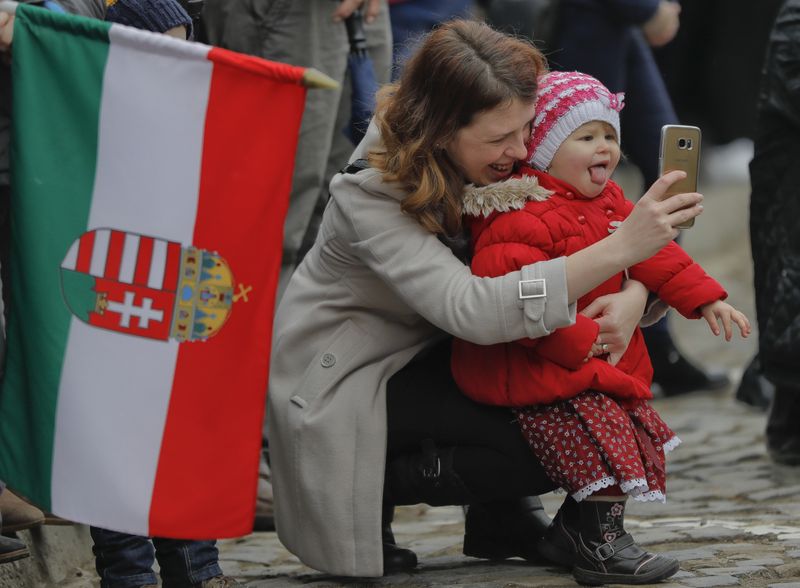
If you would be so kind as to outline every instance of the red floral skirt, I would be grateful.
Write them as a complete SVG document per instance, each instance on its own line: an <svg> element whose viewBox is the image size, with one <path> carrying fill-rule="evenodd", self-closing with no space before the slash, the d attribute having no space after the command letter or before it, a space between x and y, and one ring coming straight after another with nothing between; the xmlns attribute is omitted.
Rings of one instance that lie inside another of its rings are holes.
<svg viewBox="0 0 800 588"><path fill-rule="evenodd" d="M578 502L601 489L616 485L624 492L640 501L665 501L665 454L677 446L681 441L648 403L642 401L629 408L624 408L610 397L598 392L588 391L568 400L556 404L519 409L515 411L523 434L552 481L568 492Z"/></svg>

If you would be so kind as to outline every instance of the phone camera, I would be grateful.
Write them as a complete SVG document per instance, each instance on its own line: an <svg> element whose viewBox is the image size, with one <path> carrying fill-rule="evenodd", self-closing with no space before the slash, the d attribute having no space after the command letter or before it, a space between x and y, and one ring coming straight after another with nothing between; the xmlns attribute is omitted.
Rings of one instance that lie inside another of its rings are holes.
<svg viewBox="0 0 800 588"><path fill-rule="evenodd" d="M690 150L692 149L692 139L688 138L679 138L677 144L679 149L683 149Z"/></svg>

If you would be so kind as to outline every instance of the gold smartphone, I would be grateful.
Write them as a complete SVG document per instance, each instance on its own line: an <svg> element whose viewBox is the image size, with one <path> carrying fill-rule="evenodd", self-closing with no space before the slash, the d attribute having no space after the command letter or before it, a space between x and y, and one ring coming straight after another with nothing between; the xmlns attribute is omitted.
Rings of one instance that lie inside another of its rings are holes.
<svg viewBox="0 0 800 588"><path fill-rule="evenodd" d="M675 170L681 170L687 173L686 177L672 185L667 192L666 196L697 191L701 142L701 132L698 127L681 125L666 125L662 127L659 160L659 175ZM687 222L676 226L682 229L688 228L694 225L694 217Z"/></svg>

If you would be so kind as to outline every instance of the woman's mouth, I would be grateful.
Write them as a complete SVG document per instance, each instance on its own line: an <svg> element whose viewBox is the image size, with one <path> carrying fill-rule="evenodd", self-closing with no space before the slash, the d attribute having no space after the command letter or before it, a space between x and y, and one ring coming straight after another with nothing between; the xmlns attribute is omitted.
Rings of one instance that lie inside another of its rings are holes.
<svg viewBox="0 0 800 588"><path fill-rule="evenodd" d="M514 165L510 163L508 164L489 164L489 167L501 174L506 174L511 172Z"/></svg>

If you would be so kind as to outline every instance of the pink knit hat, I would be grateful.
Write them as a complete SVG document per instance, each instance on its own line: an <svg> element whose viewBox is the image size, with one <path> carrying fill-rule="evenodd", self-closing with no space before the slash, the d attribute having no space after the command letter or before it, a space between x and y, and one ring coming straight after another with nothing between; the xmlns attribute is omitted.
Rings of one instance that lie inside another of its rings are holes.
<svg viewBox="0 0 800 588"><path fill-rule="evenodd" d="M548 168L557 150L570 134L585 123L597 120L608 123L615 129L618 141L621 138L619 112L624 106L624 93L613 94L599 81L593 77L579 72L550 72L539 77L536 110L531 141L528 151L528 163L536 169L543 170Z"/></svg>

